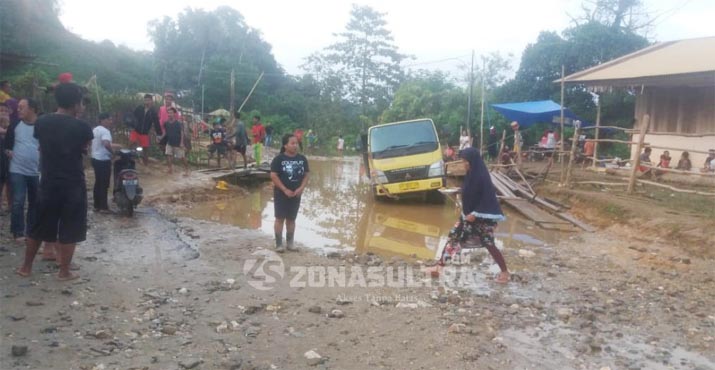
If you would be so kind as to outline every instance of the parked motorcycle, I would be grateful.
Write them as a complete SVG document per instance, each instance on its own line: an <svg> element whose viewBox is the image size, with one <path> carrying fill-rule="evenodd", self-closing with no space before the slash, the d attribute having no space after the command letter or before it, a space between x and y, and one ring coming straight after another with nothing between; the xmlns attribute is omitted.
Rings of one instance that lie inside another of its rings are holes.
<svg viewBox="0 0 715 370"><path fill-rule="evenodd" d="M132 218L134 212L134 208L140 203L143 197L143 190L139 185L139 179L138 174L135 168L135 158L138 158L143 148L138 148L135 150L125 149L121 149L118 154L119 158L114 163L114 201L117 205L122 213Z"/></svg>

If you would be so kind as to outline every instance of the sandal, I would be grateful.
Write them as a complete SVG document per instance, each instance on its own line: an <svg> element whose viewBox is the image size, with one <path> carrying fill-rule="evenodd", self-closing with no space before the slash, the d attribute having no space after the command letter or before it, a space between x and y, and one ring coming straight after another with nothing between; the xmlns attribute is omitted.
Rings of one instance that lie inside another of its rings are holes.
<svg viewBox="0 0 715 370"><path fill-rule="evenodd" d="M494 281L497 283L502 284L507 284L510 280L511 275L510 274L509 272L502 272L498 274Z"/></svg>
<svg viewBox="0 0 715 370"><path fill-rule="evenodd" d="M62 277L61 278L58 274L57 280L62 281L69 281L74 280L79 278L81 276L78 274L74 274L70 273L70 275Z"/></svg>
<svg viewBox="0 0 715 370"><path fill-rule="evenodd" d="M15 274L16 274L24 278L30 277L31 275L31 273L26 273L21 271L21 268L17 268L16 270L15 268Z"/></svg>

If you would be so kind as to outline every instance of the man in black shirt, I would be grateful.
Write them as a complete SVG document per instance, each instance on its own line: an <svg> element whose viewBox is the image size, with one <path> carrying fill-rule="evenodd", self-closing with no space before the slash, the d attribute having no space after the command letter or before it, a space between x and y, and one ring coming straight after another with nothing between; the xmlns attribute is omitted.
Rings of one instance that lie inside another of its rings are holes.
<svg viewBox="0 0 715 370"><path fill-rule="evenodd" d="M498 145L499 147L498 139L495 127L491 125L488 138L487 145L487 149L489 156L489 160L497 162L496 161L498 153Z"/></svg>
<svg viewBox="0 0 715 370"><path fill-rule="evenodd" d="M137 145L143 148L142 155L142 163L147 166L148 160L148 149L150 145L149 132L153 126L157 136L162 136L162 131L159 122L159 117L157 112L153 105L153 96L147 93L144 97L144 105L136 108L134 112L135 124L130 134L130 143Z"/></svg>
<svg viewBox="0 0 715 370"><path fill-rule="evenodd" d="M169 107L167 111L169 117L167 122L165 124L165 137L167 142L165 150L169 174L173 174L173 158L181 159L185 168L184 176L189 176L189 169L185 151L183 127L181 122L177 121L177 112L175 108Z"/></svg>
<svg viewBox="0 0 715 370"><path fill-rule="evenodd" d="M15 271L24 278L31 274L33 261L42 242L55 243L58 252L59 266L58 279L63 281L77 279L78 275L69 271L76 244L86 239L87 221L87 201L83 157L94 135L88 123L75 118L77 113L83 111L83 89L74 83L61 83L55 90L55 96L58 106L57 113L44 115L36 121L34 135L39 140L41 171L40 190L38 195L37 216L26 240L25 260L23 266Z"/></svg>

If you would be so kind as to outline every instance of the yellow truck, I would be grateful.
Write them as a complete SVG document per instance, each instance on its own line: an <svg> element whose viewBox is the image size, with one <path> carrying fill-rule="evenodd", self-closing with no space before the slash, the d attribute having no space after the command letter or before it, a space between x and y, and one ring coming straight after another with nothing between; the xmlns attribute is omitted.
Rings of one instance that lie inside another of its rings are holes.
<svg viewBox="0 0 715 370"><path fill-rule="evenodd" d="M445 170L438 135L433 121L427 118L383 124L370 127L367 132L365 157L373 193L376 198L399 198L411 195L423 195L429 199L443 200L442 196L437 190L446 184Z"/></svg>
<svg viewBox="0 0 715 370"><path fill-rule="evenodd" d="M397 256L407 259L413 257L424 260L432 260L439 259L440 246L446 244L446 234L452 226L453 212L450 207L442 207L436 208L430 205L400 204L387 204L380 202L367 202L358 225L356 252L361 253L372 253L386 258Z"/></svg>

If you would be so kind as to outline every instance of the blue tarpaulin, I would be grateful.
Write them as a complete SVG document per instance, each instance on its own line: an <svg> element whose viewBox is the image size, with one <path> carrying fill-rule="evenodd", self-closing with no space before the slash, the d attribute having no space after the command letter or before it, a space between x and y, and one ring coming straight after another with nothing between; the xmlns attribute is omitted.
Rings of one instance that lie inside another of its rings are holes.
<svg viewBox="0 0 715 370"><path fill-rule="evenodd" d="M537 123L545 123L560 124L560 105L554 101L548 100L536 101L515 103L495 104L491 105L494 109L503 115L509 120L518 122L521 128L527 128ZM571 127L573 120L581 120L581 127L587 127L591 125L584 121L579 119L576 115L567 108L564 108L564 124Z"/></svg>

